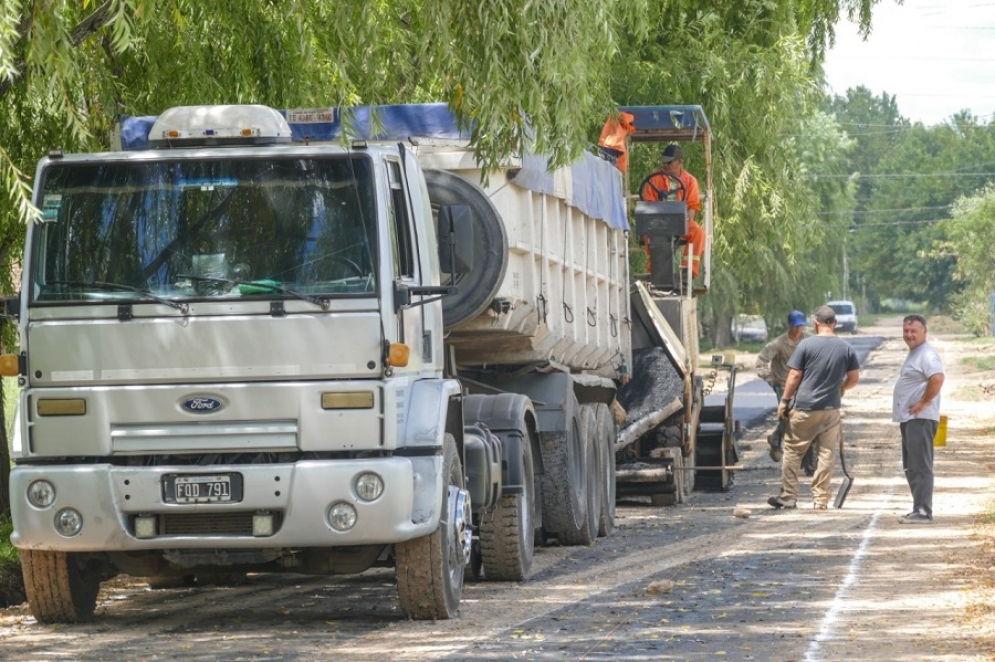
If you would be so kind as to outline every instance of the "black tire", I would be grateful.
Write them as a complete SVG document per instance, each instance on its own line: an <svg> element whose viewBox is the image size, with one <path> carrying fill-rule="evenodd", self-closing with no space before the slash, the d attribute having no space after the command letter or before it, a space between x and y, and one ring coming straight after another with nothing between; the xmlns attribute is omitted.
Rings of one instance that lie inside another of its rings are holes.
<svg viewBox="0 0 995 662"><path fill-rule="evenodd" d="M455 617L461 600L466 566L462 546L463 527L470 523L453 518L459 514L450 512L449 488L465 489L463 470L453 435L446 433L444 442L442 475L446 482L442 497L442 514L438 528L431 534L394 545L398 594L402 610L409 618L443 620Z"/></svg>
<svg viewBox="0 0 995 662"><path fill-rule="evenodd" d="M615 523L616 499L616 456L613 449L617 434L615 423L609 407L605 404L601 403L595 406L596 418L597 442L600 460L598 470L601 477L602 487L600 494L601 507L598 528L598 537L608 537L614 531Z"/></svg>
<svg viewBox="0 0 995 662"><path fill-rule="evenodd" d="M470 273L457 276L457 292L442 299L444 323L446 328L452 328L476 317L490 305L503 282L508 260L508 239L501 216L485 193L473 183L449 172L426 169L424 173L431 203L435 212L442 204L455 204L466 205L470 208L473 237L473 267Z"/></svg>
<svg viewBox="0 0 995 662"><path fill-rule="evenodd" d="M501 581L524 581L530 576L535 544L535 529L532 509L535 503L534 463L530 441L527 437L522 443L523 459L524 494L502 496L494 511L482 517L480 527L480 549L485 579Z"/></svg>
<svg viewBox="0 0 995 662"><path fill-rule="evenodd" d="M101 578L100 569L83 564L81 555L77 553L39 550L19 550L26 594L33 615L39 623L70 623L87 622L93 619Z"/></svg>
<svg viewBox="0 0 995 662"><path fill-rule="evenodd" d="M584 456L582 471L582 479L584 483L583 502L583 520L579 526L559 533L558 537L562 545L592 546L597 538L601 507L600 498L602 487L602 480L597 470L599 463L596 442L597 433L595 412L591 405L584 405L580 407L581 424L580 435Z"/></svg>
<svg viewBox="0 0 995 662"><path fill-rule="evenodd" d="M563 536L580 529L586 516L587 502L587 483L585 473L586 452L581 431L582 422L580 408L573 395L569 393L566 409L566 430L547 431L540 434L544 469L542 477L542 488L543 528L547 535L557 537L563 544Z"/></svg>

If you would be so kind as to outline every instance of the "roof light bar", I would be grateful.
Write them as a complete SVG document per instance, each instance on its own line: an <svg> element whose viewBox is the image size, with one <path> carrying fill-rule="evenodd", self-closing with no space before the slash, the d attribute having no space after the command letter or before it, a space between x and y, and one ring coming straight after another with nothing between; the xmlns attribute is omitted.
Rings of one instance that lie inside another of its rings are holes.
<svg viewBox="0 0 995 662"><path fill-rule="evenodd" d="M149 135L149 145L154 148L217 146L233 146L290 143L292 139L290 126L278 111L262 105L217 105L213 106L187 106L171 108L157 118Z"/></svg>

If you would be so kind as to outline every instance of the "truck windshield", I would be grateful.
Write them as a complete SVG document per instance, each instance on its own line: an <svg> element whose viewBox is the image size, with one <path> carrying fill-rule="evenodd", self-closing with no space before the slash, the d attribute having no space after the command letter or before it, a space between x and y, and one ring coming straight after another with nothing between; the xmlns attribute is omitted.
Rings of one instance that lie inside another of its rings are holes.
<svg viewBox="0 0 995 662"><path fill-rule="evenodd" d="M306 158L131 161L51 164L43 173L42 220L32 231L32 300L38 302L95 301L110 299L151 300L140 293L172 299L308 296L364 296L375 291L376 221L371 160L363 156L340 156L325 158Z"/></svg>

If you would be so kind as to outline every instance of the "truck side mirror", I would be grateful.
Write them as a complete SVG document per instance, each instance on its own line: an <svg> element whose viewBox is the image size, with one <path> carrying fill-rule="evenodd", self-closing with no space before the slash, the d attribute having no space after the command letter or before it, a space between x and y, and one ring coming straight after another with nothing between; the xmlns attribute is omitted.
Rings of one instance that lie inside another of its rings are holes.
<svg viewBox="0 0 995 662"><path fill-rule="evenodd" d="M442 205L439 210L437 223L438 229L438 249L441 273L464 274L470 272L473 266L473 226L470 207L466 205Z"/></svg>

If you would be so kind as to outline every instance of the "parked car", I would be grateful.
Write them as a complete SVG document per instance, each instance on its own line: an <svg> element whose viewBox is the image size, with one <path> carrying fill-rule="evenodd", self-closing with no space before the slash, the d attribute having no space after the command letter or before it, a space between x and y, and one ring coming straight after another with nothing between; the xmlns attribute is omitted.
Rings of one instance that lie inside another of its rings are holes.
<svg viewBox="0 0 995 662"><path fill-rule="evenodd" d="M768 331L766 323L763 317L758 315L752 315L740 314L733 318L732 327L732 334L735 342L766 342L768 338Z"/></svg>
<svg viewBox="0 0 995 662"><path fill-rule="evenodd" d="M857 310L852 301L840 300L838 301L831 301L826 304L834 310L836 314L837 323L836 328L837 331L845 331L856 335L858 331L858 323Z"/></svg>

